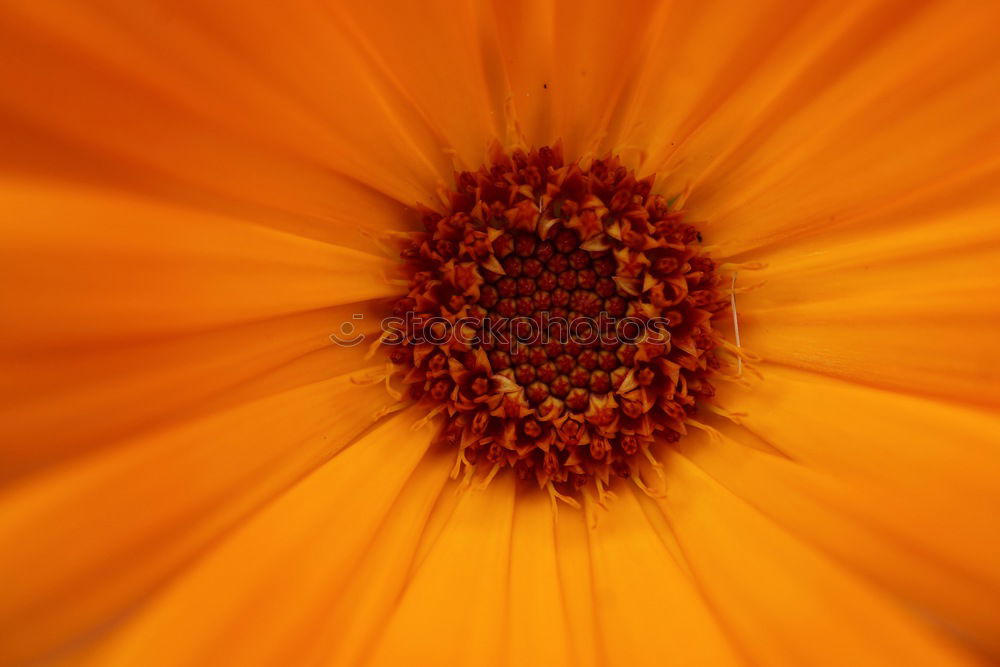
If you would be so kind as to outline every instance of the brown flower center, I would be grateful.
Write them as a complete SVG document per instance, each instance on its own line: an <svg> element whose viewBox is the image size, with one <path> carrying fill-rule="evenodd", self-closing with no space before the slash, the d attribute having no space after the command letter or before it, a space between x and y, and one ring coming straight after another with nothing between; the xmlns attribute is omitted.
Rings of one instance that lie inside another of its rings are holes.
<svg viewBox="0 0 1000 667"><path fill-rule="evenodd" d="M713 351L720 341L711 322L729 306L713 261L699 253L700 235L662 195L652 194L653 176L639 180L615 158L564 164L558 147L528 152L494 153L488 166L458 175L446 212L424 211L425 232L412 235L401 250L409 282L409 294L395 303L394 312L401 322L391 338L390 357L408 387L410 397L446 414L441 438L457 451L456 473L463 467L493 475L506 466L562 497L595 483L600 494L614 477L631 477L655 440L673 442L684 432L700 402L715 395L709 378L720 365Z"/></svg>

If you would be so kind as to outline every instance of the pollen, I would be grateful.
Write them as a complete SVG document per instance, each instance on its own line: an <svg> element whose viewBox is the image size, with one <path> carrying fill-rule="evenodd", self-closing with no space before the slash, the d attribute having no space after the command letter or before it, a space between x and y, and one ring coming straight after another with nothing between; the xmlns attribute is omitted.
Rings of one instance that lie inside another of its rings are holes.
<svg viewBox="0 0 1000 667"><path fill-rule="evenodd" d="M457 173L443 211L421 208L424 231L403 237L399 253L409 292L393 304L395 328L381 340L407 397L444 416L438 440L455 451L456 471L489 479L506 470L566 501L591 488L602 498L616 477L639 480L640 467L651 462L661 470L649 451L655 443L673 443L698 423L698 410L713 402L715 381L729 365L727 344L712 325L728 317L733 292L716 263L703 252L700 233L665 196L653 193L654 176L639 179L615 157L564 162L559 145L530 151L492 149L488 163L476 171Z"/></svg>

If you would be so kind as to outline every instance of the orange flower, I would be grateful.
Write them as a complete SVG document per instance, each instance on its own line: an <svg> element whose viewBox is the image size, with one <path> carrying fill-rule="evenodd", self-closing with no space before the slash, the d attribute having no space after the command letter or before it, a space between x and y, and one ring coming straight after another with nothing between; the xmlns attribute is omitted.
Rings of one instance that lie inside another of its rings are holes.
<svg viewBox="0 0 1000 667"><path fill-rule="evenodd" d="M494 2L177 2L12 0L0 17L0 208L3 212L0 448L0 664L187 665L355 665L968 664L1000 661L1000 545L994 525L1000 502L1000 364L991 352L1000 318L996 265L1000 244L1000 66L994 33L1000 6L985 2ZM386 359L329 340L346 322L371 337L390 303L404 294L398 258L381 256L375 238L421 228L417 204L437 207L456 170L476 170L494 139L508 149L560 143L570 160L613 154L685 209L717 259L768 264L739 276L736 299L742 345L762 359L742 383L718 386L718 413L703 417L707 428L655 449L667 484L661 498L618 479L604 511L563 507L555 519L548 495L500 473L483 489L450 479L456 452L438 445L421 406L400 407L382 382Z"/></svg>

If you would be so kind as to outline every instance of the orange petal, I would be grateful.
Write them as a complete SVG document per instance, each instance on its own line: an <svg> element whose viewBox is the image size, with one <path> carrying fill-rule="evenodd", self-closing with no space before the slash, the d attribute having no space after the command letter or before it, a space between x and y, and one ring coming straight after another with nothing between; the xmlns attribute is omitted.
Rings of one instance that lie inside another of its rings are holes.
<svg viewBox="0 0 1000 667"><path fill-rule="evenodd" d="M462 168L475 169L483 162L489 141L504 135L503 111L505 84L501 64L495 54L495 41L490 26L492 18L485 3L457 3L446 0L426 0L416 4L398 3L389 11L383 6L365 2L347 2L334 5L334 12L343 27L348 43L361 53L370 78L384 83L398 101L399 113L420 121L422 131L434 137L438 157L449 159ZM452 173L445 171L445 180L451 182Z"/></svg>
<svg viewBox="0 0 1000 667"><path fill-rule="evenodd" d="M311 621L319 627L301 642L303 650L311 649L315 653L317 664L340 665L362 664L379 636L386 620L392 614L410 582L413 570L417 565L417 554L420 543L427 538L430 519L456 497L454 485L445 483L454 459L453 452L432 449L425 456L396 501L343 588L323 614ZM306 631L313 627L305 623Z"/></svg>
<svg viewBox="0 0 1000 667"><path fill-rule="evenodd" d="M264 396L144 435L6 486L0 498L0 539L19 548L0 552L0 569L23 574L7 583L0 607L2 662L15 662L59 649L75 638L97 631L145 596L221 534L330 457L372 423L372 412L389 400L381 386L359 387L344 375L277 392L266 386Z"/></svg>
<svg viewBox="0 0 1000 667"><path fill-rule="evenodd" d="M623 484L614 488L619 498L611 504L608 514L600 517L598 526L589 531L594 593L593 604L600 634L601 648L610 661L625 665L702 664L722 665L743 663L740 655L725 633L710 605L686 572L686 565L675 560L667 546L659 539L637 501L630 486Z"/></svg>
<svg viewBox="0 0 1000 667"><path fill-rule="evenodd" d="M768 512L805 541L819 545L901 599L909 601L959 635L969 635L1000 655L996 615L987 612L1000 593L1000 576L996 567L1000 543L991 525L1000 497L995 482L999 473L996 434L1000 428L997 415L977 409L888 392L781 367L764 366L765 380L749 390L725 392L719 398L727 407L749 413L742 420L746 428L720 426L731 437L766 454L734 447L682 445L683 452L743 497Z"/></svg>
<svg viewBox="0 0 1000 667"><path fill-rule="evenodd" d="M608 663L599 628L599 620L595 611L597 600L594 586L588 530L588 520L583 511L563 507L558 509L558 519L555 523L555 547L560 588L564 601L563 607L573 656L580 666L594 667Z"/></svg>
<svg viewBox="0 0 1000 667"><path fill-rule="evenodd" d="M572 159L609 148L608 128L619 115L622 105L628 103L630 88L650 51L650 39L663 20L660 9L667 4L638 0L622 3L536 2L496 2L494 8L499 37L498 47L502 53L511 95L510 104L529 144L540 145L562 138L568 158Z"/></svg>
<svg viewBox="0 0 1000 667"><path fill-rule="evenodd" d="M383 621L383 633L373 646L369 661L370 665L398 665L402 663L504 665L504 652L512 518L514 502L514 480L508 475L498 477L484 490L471 490L464 493L453 513L423 560L417 566L393 613Z"/></svg>
<svg viewBox="0 0 1000 667"><path fill-rule="evenodd" d="M0 295L4 303L1 339L16 347L62 346L186 332L375 298L395 296L399 289L387 283L379 274L390 266L388 260L354 250L313 241L233 219L99 191L70 188L53 189L30 183L8 184L0 190L5 242L0 253L3 277Z"/></svg>
<svg viewBox="0 0 1000 667"><path fill-rule="evenodd" d="M768 254L769 267L765 271L740 274L740 284L766 280L762 288L736 298L744 346L771 361L887 389L984 405L1000 404L1000 357L989 353L1000 318L1000 278L994 270L1000 233L991 222L1000 216L1000 206L970 203L954 213L916 212L885 221L876 229L851 229L800 242Z"/></svg>
<svg viewBox="0 0 1000 667"><path fill-rule="evenodd" d="M93 347L29 349L3 356L5 369L0 387L0 440L9 444L0 454L0 477L7 480L94 448L110 446L141 431L244 402L259 396L357 370L366 365L367 343L375 339L381 309L368 304L352 304L188 335ZM356 328L346 342L362 331L369 337L354 347L335 347L328 336L343 334L345 323Z"/></svg>
<svg viewBox="0 0 1000 667"><path fill-rule="evenodd" d="M787 532L669 448L663 462L669 472L668 498L659 502L698 585L732 636L753 664L932 664L949 665L974 663L971 656L962 652L957 644L908 608L822 552L802 543L794 533Z"/></svg>
<svg viewBox="0 0 1000 667"><path fill-rule="evenodd" d="M517 495L511 541L508 600L508 640L506 648L510 665L542 664L557 666L580 665L586 661L579 653L586 652L587 644L570 634L570 624L567 618L566 599L562 591L564 583L560 580L558 551L561 546L556 540L556 516L546 495L531 489ZM578 582L566 582L571 586L582 585ZM576 517L569 516L566 520L573 521Z"/></svg>
<svg viewBox="0 0 1000 667"><path fill-rule="evenodd" d="M832 2L798 5L803 9L769 14L752 8L758 22L771 20L778 29L748 37L759 49L749 54L740 40L727 53L730 68L707 80L715 93L702 115L672 138L669 120L657 126L657 137L678 143L661 158L651 157L649 168L668 174L676 190L692 187L688 208L692 218L706 220L707 237L724 242L726 252L738 252L850 225L870 225L865 218L872 211L917 195L937 201L941 184L960 176L991 169L996 192L997 156L993 147L1000 138L1000 122L992 110L1000 100L1000 65L996 58L991 27L1000 19L1000 7L989 2L963 8L950 3L873 2L849 4ZM689 95L663 99L687 111ZM716 45L693 29L685 37ZM727 22L747 34L744 24L731 17ZM716 7L728 12L726 2Z"/></svg>
<svg viewBox="0 0 1000 667"><path fill-rule="evenodd" d="M178 575L111 635L107 643L90 653L95 665L167 665L260 662L266 655L281 663L299 664L316 639L307 629L323 622L327 610L336 602L340 589L348 584L388 514L396 511L398 501L418 499L403 492L432 439L430 430L414 432L410 427L421 414L412 410L387 421L353 443L350 448L309 475L210 550L193 568ZM447 473L447 465L437 465L436 483L426 478L420 484L422 493L434 497Z"/></svg>
<svg viewBox="0 0 1000 667"><path fill-rule="evenodd" d="M88 5L43 3L10 7L0 34L0 71L7 84L0 93L0 109L23 125L64 146L62 163L54 167L30 157L30 145L7 159L79 177L91 161L112 180L130 179L145 187L164 188L171 182L306 216L326 215L337 203L338 184L359 183L408 205L424 198L447 171L447 161L424 126L386 82L373 75L372 67L344 35L342 21L308 2L291 2L280 8L265 2L180 3L171 7L168 17L122 0L103 0Z"/></svg>

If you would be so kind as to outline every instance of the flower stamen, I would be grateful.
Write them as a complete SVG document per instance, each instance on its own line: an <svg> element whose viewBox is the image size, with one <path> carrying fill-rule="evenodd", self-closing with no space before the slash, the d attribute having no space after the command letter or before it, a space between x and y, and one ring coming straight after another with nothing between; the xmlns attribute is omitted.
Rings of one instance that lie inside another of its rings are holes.
<svg viewBox="0 0 1000 667"><path fill-rule="evenodd" d="M613 496L607 487L614 478L631 478L645 493L656 494L637 473L640 456L664 479L663 467L649 451L654 442L675 442L691 425L713 434L714 429L694 419L700 404L713 410L714 380L726 365L719 352L735 357L738 379L751 356L741 349L735 312L735 271L760 267L755 263L717 263L701 249L701 236L672 201L652 192L654 177L639 179L615 158L588 157L567 165L558 146L509 153L493 148L490 163L475 172L458 172L455 190L439 189L445 212L421 208L425 232L383 236L398 243L408 292L392 308L406 322L374 344L386 350L410 400L425 404L430 412L413 426L418 428L447 412L439 440L458 449L451 476L465 472L463 485L476 475L485 486L506 468L547 490L552 500L579 507L575 497L594 484L599 505ZM724 340L713 325L733 308L737 345ZM732 285L724 285L723 271L734 271Z"/></svg>

